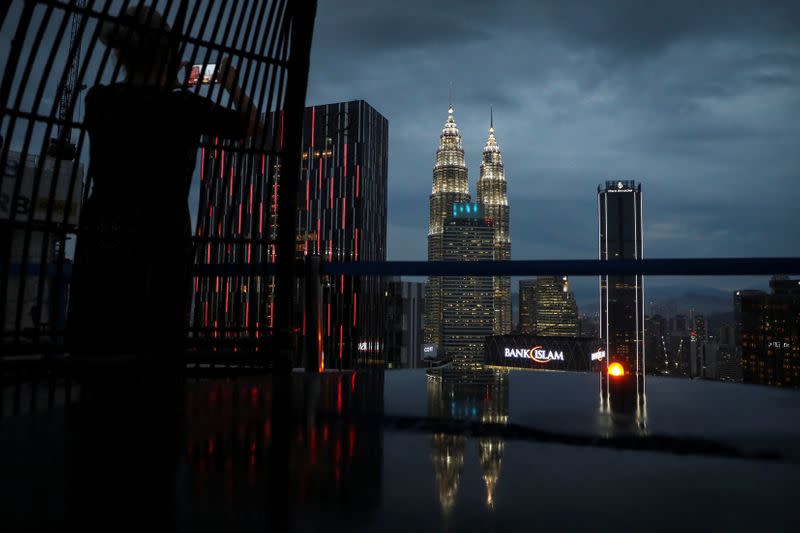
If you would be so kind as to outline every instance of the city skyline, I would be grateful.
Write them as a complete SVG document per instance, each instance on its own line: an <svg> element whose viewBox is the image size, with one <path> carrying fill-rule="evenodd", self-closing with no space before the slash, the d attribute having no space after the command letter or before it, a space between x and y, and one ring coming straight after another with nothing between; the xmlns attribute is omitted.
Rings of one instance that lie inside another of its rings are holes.
<svg viewBox="0 0 800 533"><path fill-rule="evenodd" d="M308 102L328 101L349 93L353 83L358 83L359 94L391 120L392 138L389 159L388 260L425 260L425 247L417 237L425 231L426 207L417 201L428 186L435 147L428 139L439 129L451 82L468 168L478 169L490 103L494 108L494 122L501 135L512 206L511 222L515 259L590 259L596 254L596 184L607 179L635 179L647 186L644 257L791 256L800 244L800 231L791 221L792 208L800 199L800 192L793 187L799 165L795 152L800 129L787 118L800 112L800 98L791 90L797 77L796 59L800 54L791 5L742 2L732 11L718 2L691 7L692 16L681 16L689 4L625 4L619 10L594 9L592 18L566 4L508 2L489 11L467 1L456 14L420 4L403 13L377 3L366 9L322 2L317 21ZM691 285L731 291L744 286L766 287L768 279L652 279L649 287ZM572 282L582 309L587 304L579 295L591 293L592 279L575 277ZM386 28L381 32L362 30L366 16L372 28ZM417 22L399 31L411 13Z"/></svg>

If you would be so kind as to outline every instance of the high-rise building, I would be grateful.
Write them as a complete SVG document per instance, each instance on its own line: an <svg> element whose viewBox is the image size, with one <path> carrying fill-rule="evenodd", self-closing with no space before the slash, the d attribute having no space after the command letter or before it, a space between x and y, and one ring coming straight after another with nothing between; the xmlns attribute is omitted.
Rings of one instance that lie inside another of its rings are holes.
<svg viewBox="0 0 800 533"><path fill-rule="evenodd" d="M519 285L520 299L520 332L525 334L549 336L576 336L580 334L579 314L574 295L569 289L567 277L541 276L534 280L521 280Z"/></svg>
<svg viewBox="0 0 800 533"><path fill-rule="evenodd" d="M49 155L39 156L10 150L0 177L0 223L0 238L9 243L10 262L18 267L8 275L6 300L1 305L5 306L3 331L19 331L36 339L40 333L63 330L66 318L67 296L67 277L64 271L53 268L48 276L46 268L25 273L21 271L20 265L54 265L69 262L65 258L65 237L69 232L66 228L77 224L83 193L83 165L76 160L59 159ZM31 222L30 230L26 230L25 226L6 223L13 217L18 222Z"/></svg>
<svg viewBox="0 0 800 533"><path fill-rule="evenodd" d="M534 301L536 279L523 279L518 282L518 322L516 330L523 333L526 329L530 329L533 321Z"/></svg>
<svg viewBox="0 0 800 533"><path fill-rule="evenodd" d="M386 292L385 315L387 328L386 341L387 365L390 361L393 367L410 368L419 368L422 364L423 324L422 320L424 305L424 284L417 282L405 282L398 280L391 280L386 285Z"/></svg>
<svg viewBox="0 0 800 533"><path fill-rule="evenodd" d="M448 116L441 134L434 167L432 191L429 200L428 257L429 261L443 261L443 238L445 223L453 211L453 204L470 202L468 178L461 137L454 118L454 110L451 104L448 110ZM444 277L430 277L427 282L425 300L424 342L436 345L442 351L442 285Z"/></svg>
<svg viewBox="0 0 800 533"><path fill-rule="evenodd" d="M669 362L665 338L668 332L666 318L660 314L656 314L651 316L645 316L645 351L647 355L646 362L646 371L661 374L669 374Z"/></svg>
<svg viewBox="0 0 800 533"><path fill-rule="evenodd" d="M637 390L643 392L645 365L643 280L641 275L602 275L600 279L600 334L607 354L606 363L620 362L627 373L635 375ZM631 181L609 181L598 187L599 245L599 260L641 259L643 250L642 227L642 198L641 185Z"/></svg>
<svg viewBox="0 0 800 533"><path fill-rule="evenodd" d="M787 387L800 387L800 280L775 277L770 282L771 294L760 291L737 291L734 297L737 332L741 354L742 377L744 382Z"/></svg>
<svg viewBox="0 0 800 533"><path fill-rule="evenodd" d="M719 352L718 361L719 379L723 381L742 382L741 355L737 349L735 342L735 327L731 324L723 324L717 331L717 339L719 343Z"/></svg>
<svg viewBox="0 0 800 533"><path fill-rule="evenodd" d="M694 316L693 323L694 321L693 330L701 341L708 340L707 323L704 315L699 314Z"/></svg>
<svg viewBox="0 0 800 533"><path fill-rule="evenodd" d="M480 165L480 175L477 185L477 202L483 204L486 216L492 220L494 227L494 245L496 249L494 256L496 260L511 260L511 243L509 227L509 206L507 190L507 185L501 151L494 134L493 119L490 114L490 124L488 140L484 148ZM495 276L493 280L494 300L494 334L508 334L512 326L511 282L510 277Z"/></svg>
<svg viewBox="0 0 800 533"><path fill-rule="evenodd" d="M483 365L485 338L492 334L494 326L494 295L492 278L475 276L447 276L442 279L441 288L442 293L441 350L446 358L452 358L455 366L462 367L479 368ZM442 237L442 261L491 261L494 256L494 230L491 220L485 217L481 204L473 203L453 203L452 216L445 221Z"/></svg>
<svg viewBox="0 0 800 533"><path fill-rule="evenodd" d="M316 254L326 261L382 261L386 259L386 234L388 151L388 121L365 101L358 100L306 108L303 126L302 164L298 187L296 254L300 258ZM200 207L198 213L197 235L209 242L198 254L197 262L213 264L270 262L274 260L274 243L277 219L276 210L280 179L280 161L259 154L256 159L246 151L226 142L210 144L202 150ZM325 368L350 368L362 366L384 366L384 286L379 277L339 277L329 280L323 291L322 327ZM274 283L271 278L219 276L201 279L195 282L194 321L196 326L213 330L216 336L253 328L258 331L271 326L274 313ZM282 113L267 116L268 130L280 139L268 140L267 145L282 143ZM306 335L305 306L299 306L296 321L302 335Z"/></svg>

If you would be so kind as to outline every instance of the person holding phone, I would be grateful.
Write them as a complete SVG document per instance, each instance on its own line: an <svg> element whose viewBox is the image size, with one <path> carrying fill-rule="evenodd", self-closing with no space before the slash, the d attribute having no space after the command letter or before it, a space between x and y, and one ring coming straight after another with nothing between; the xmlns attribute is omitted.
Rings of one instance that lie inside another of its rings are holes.
<svg viewBox="0 0 800 533"><path fill-rule="evenodd" d="M238 140L253 135L260 126L257 110L238 83L236 72L226 57L219 64L217 79L229 93L237 109L228 109L192 91L178 89L177 74L186 65L179 60L178 40L157 10L144 4L127 9L117 20L104 22L99 40L112 49L125 75L124 82L94 86L87 92L85 122L90 142L89 172L94 185L81 213L67 323L67 340L75 354L84 350L105 353L115 347L144 352L180 349L185 338L191 289L191 236L188 196L201 135Z"/></svg>

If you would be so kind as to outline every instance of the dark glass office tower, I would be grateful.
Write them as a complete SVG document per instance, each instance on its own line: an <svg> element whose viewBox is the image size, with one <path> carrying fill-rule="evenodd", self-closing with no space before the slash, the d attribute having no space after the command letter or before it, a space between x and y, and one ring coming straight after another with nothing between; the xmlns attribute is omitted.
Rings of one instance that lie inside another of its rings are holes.
<svg viewBox="0 0 800 533"><path fill-rule="evenodd" d="M644 393L645 354L644 347L644 313L643 280L641 275L611 275L600 277L600 335L606 351L606 370L613 361L621 363L626 374L635 377L636 392ZM609 181L598 187L599 245L599 260L641 259L643 250L642 229L642 198L641 185L633 181ZM608 377L605 370L603 376Z"/></svg>
<svg viewBox="0 0 800 533"><path fill-rule="evenodd" d="M800 279L791 279L783 277L773 277L770 283L771 293L760 291L737 291L734 297L735 317L737 328L737 342L741 355L741 372L744 383L800 388Z"/></svg>
<svg viewBox="0 0 800 533"><path fill-rule="evenodd" d="M385 261L386 248L388 121L366 102L359 100L305 108L302 163L298 189L296 253L298 258L317 254L324 261ZM203 150L201 170L201 193L197 233L210 241L197 257L200 264L253 263L273 261L277 221L276 209L281 177L280 161L259 156L257 160L246 151L209 141L212 148ZM325 368L347 368L384 365L383 285L378 277L339 277L327 279L323 292L322 327ZM194 324L213 331L214 336L231 336L244 329L269 330L274 314L274 285L271 277L218 276L195 281ZM269 115L267 131L276 137L274 144L282 143L283 117L278 113ZM307 333L307 317L303 315L305 306L299 306L296 327L304 337ZM297 299L303 298L298 285Z"/></svg>
<svg viewBox="0 0 800 533"><path fill-rule="evenodd" d="M468 276L448 276L441 279L441 350L447 358L452 358L454 367L477 370L483 366L485 340L494 330L494 308L495 296L492 277ZM497 249L494 245L495 230L492 221L486 216L483 204L473 203L453 203L451 216L444 223L442 237L442 261L490 261L496 259Z"/></svg>

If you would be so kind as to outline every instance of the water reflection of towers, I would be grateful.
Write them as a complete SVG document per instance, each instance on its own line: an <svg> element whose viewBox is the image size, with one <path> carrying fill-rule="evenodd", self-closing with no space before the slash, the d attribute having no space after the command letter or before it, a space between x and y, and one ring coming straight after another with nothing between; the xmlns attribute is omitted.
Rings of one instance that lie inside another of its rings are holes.
<svg viewBox="0 0 800 533"><path fill-rule="evenodd" d="M479 382L460 379L428 380L427 392L429 417L442 422L451 421L479 422L489 424L506 424L508 420L508 381L506 376L498 374L491 380ZM431 438L431 456L439 501L444 513L448 514L455 505L464 464L464 456L467 438L454 427L452 432L435 433ZM485 435L478 439L479 460L486 489L486 506L494 507L494 494L500 475L504 446L504 442L501 436Z"/></svg>

